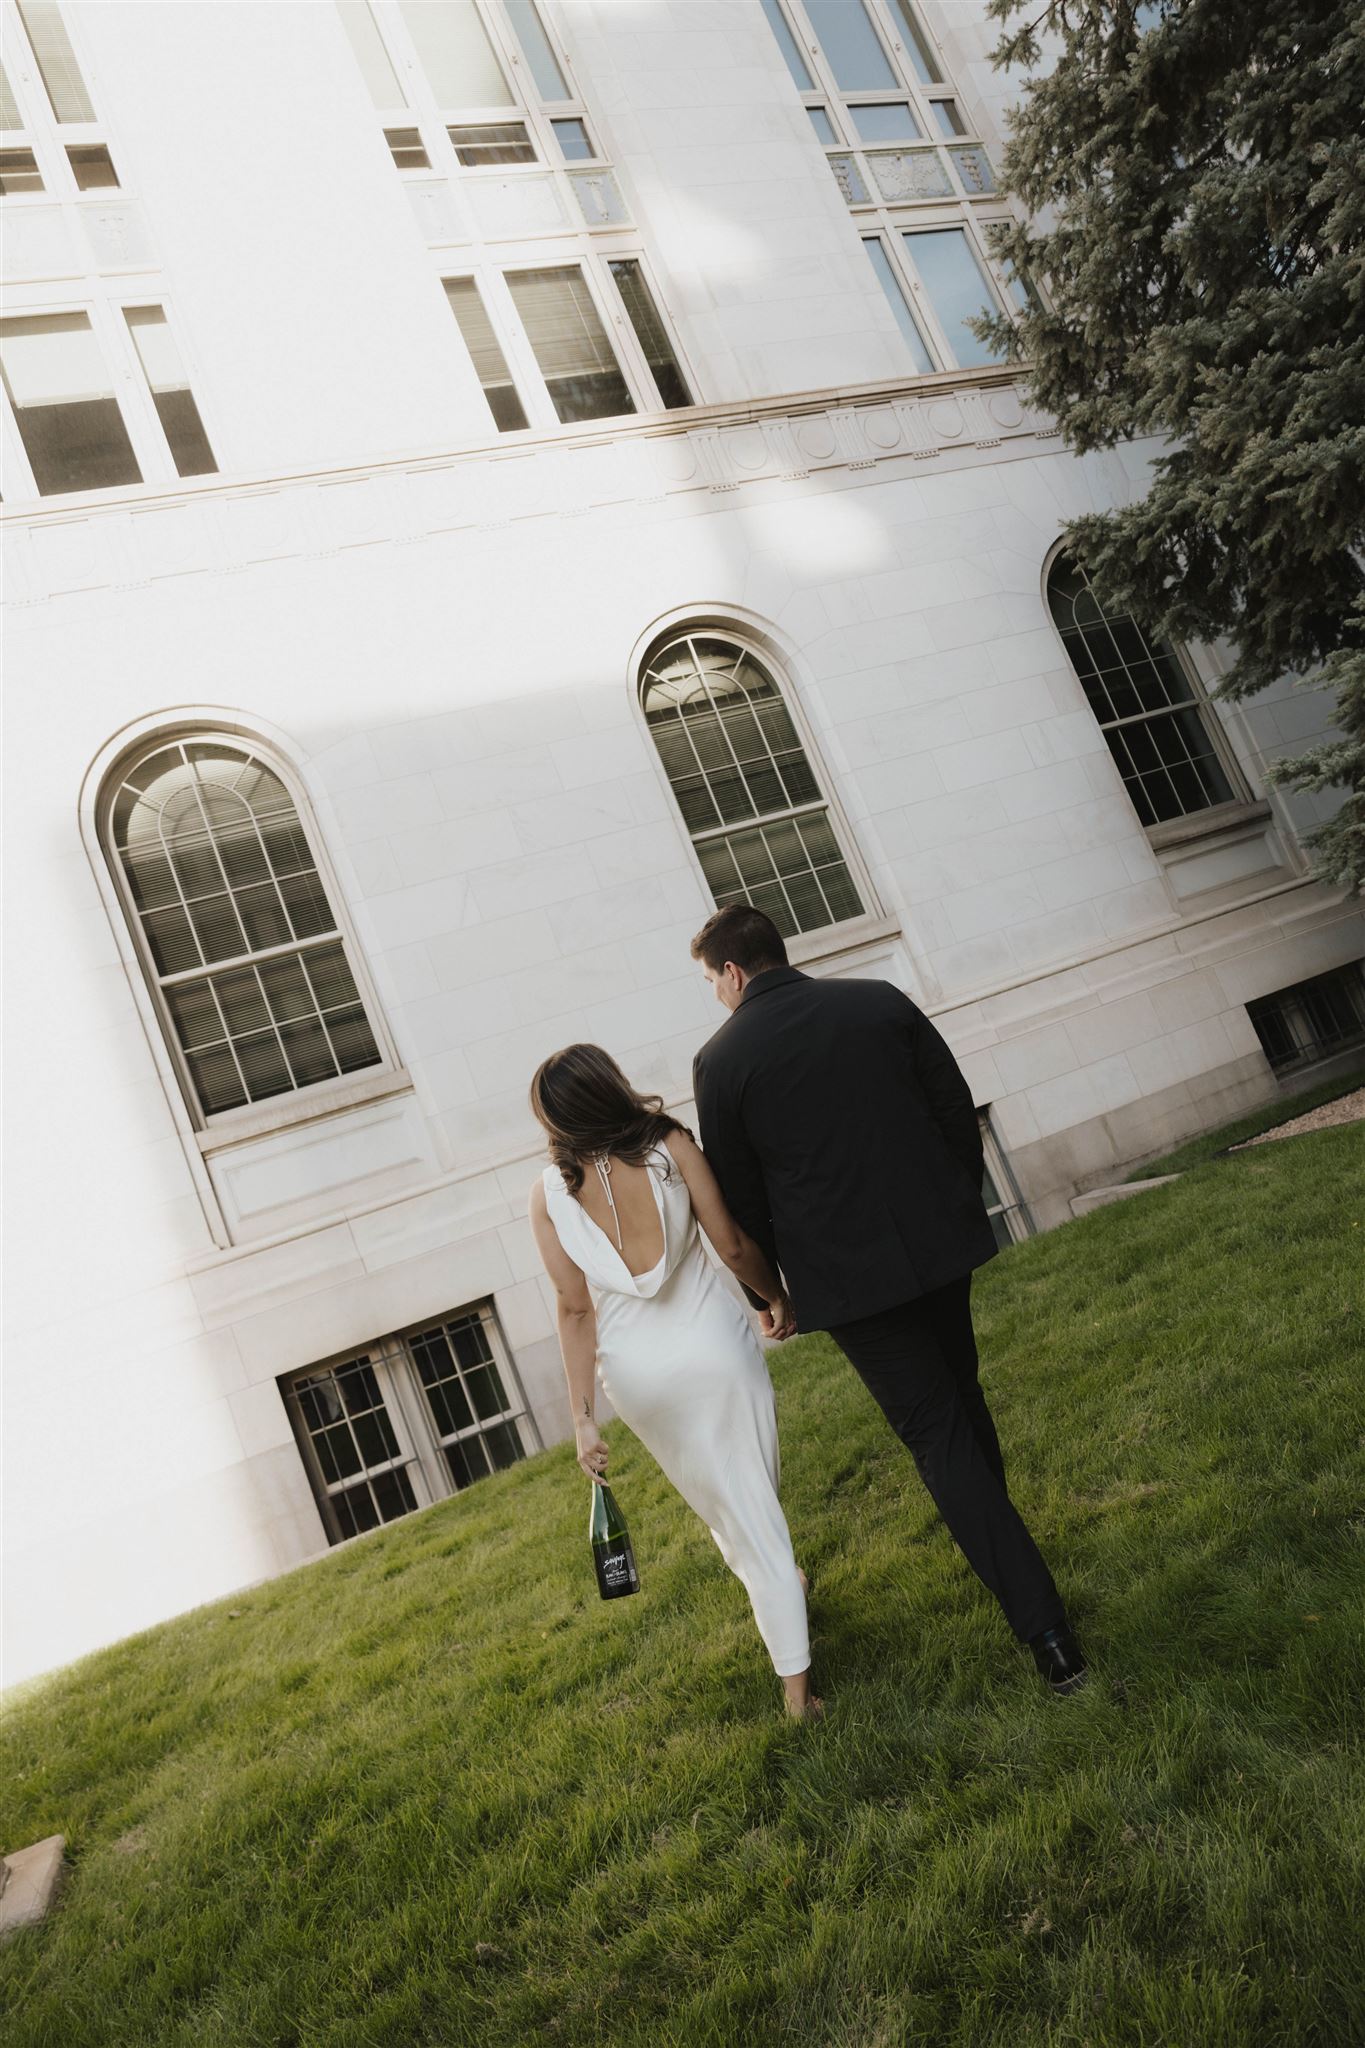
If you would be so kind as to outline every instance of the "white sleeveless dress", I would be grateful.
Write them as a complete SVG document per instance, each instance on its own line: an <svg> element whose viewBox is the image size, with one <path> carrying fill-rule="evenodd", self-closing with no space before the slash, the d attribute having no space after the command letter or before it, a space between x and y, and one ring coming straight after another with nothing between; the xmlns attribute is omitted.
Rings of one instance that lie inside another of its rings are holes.
<svg viewBox="0 0 1365 2048"><path fill-rule="evenodd" d="M778 1491L780 1471L775 1401L765 1356L748 1318L705 1255L685 1179L664 1146L653 1147L645 1164L661 1216L664 1250L649 1272L632 1276L616 1246L569 1191L557 1166L546 1166L542 1177L549 1215L566 1253L584 1272L596 1307L599 1378L617 1413L650 1451L667 1477L708 1527L726 1563L749 1593L756 1623L779 1676L806 1671L810 1660L805 1600Z"/></svg>

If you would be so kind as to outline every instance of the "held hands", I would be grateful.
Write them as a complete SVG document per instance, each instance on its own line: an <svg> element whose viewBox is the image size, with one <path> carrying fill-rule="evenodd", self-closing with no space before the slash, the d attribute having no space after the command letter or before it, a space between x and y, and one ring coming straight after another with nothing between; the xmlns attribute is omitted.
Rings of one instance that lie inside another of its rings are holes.
<svg viewBox="0 0 1365 2048"><path fill-rule="evenodd" d="M760 1329L764 1336L774 1341L783 1341L797 1332L796 1320L788 1297L783 1293L774 1298L759 1314Z"/></svg>
<svg viewBox="0 0 1365 2048"><path fill-rule="evenodd" d="M585 1474L596 1483L604 1481L609 1448L599 1431L595 1422L590 1419L582 1419L576 1425L577 1462Z"/></svg>

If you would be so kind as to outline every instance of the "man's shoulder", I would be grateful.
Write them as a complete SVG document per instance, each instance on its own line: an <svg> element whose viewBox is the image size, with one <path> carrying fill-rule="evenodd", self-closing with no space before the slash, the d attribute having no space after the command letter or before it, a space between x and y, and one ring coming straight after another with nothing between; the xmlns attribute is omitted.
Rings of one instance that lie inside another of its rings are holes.
<svg viewBox="0 0 1365 2048"><path fill-rule="evenodd" d="M816 999L868 1013L903 1010L911 1000L897 984L881 977L832 976L828 977L812 977L812 987L818 992Z"/></svg>

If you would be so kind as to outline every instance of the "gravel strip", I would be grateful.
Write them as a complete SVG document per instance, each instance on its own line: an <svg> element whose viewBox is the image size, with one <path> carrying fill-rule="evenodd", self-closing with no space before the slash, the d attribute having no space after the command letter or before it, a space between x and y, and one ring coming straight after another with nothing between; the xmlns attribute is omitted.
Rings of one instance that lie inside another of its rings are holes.
<svg viewBox="0 0 1365 2048"><path fill-rule="evenodd" d="M1361 1088L1319 1106L1299 1117L1268 1130L1229 1149L1234 1151L1319 1129L1349 1124L1365 1119L1365 1088Z"/></svg>

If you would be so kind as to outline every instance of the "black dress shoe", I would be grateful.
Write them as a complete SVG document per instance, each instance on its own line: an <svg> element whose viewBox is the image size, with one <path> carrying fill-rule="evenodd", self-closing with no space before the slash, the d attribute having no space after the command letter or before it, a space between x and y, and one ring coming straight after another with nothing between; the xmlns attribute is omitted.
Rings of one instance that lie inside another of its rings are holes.
<svg viewBox="0 0 1365 2048"><path fill-rule="evenodd" d="M1088 1667L1078 1644L1069 1626L1063 1625L1043 1632L1028 1640L1036 1667L1055 1694L1067 1694L1077 1691L1085 1684Z"/></svg>

